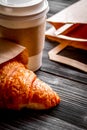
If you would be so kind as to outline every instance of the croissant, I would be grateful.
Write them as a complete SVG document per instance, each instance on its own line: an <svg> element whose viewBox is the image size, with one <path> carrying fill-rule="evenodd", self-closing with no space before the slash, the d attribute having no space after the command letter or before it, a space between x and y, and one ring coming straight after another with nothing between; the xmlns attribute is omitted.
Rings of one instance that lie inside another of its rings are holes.
<svg viewBox="0 0 87 130"><path fill-rule="evenodd" d="M55 106L60 103L60 98L56 92L52 90L52 88L44 82L39 79L34 72L33 72L28 69L21 63L17 61L9 61L0 66L0 108L11 109L16 110L20 110L20 109L25 107L27 108L40 110L44 109L48 109Z"/></svg>

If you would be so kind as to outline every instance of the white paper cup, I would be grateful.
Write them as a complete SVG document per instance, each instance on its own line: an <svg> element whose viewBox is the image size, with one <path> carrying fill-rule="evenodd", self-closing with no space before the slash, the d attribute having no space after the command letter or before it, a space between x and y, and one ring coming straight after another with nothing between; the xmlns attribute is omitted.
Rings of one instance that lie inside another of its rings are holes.
<svg viewBox="0 0 87 130"><path fill-rule="evenodd" d="M28 65L30 69L31 67L31 70L35 71L39 69L41 67L42 63L42 56L43 52L41 51L40 53L31 57L29 57L29 60Z"/></svg>
<svg viewBox="0 0 87 130"><path fill-rule="evenodd" d="M42 63L42 55L44 46L45 34L45 29L46 15L48 11L48 4L47 0L11 0L1 0L0 10L1 14L0 19L0 33L1 37L11 40L26 47L28 49L29 57L29 61L28 66L30 70L35 71L39 69L41 67Z"/></svg>

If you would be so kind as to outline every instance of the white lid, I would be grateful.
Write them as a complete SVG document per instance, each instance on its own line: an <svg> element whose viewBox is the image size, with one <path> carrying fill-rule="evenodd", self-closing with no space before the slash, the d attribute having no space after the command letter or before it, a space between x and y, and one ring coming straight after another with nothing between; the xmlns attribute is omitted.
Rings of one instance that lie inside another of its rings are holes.
<svg viewBox="0 0 87 130"><path fill-rule="evenodd" d="M39 3L44 0L0 0L0 4L4 6L11 7L22 7L31 6Z"/></svg>
<svg viewBox="0 0 87 130"><path fill-rule="evenodd" d="M0 0L0 12L2 15L17 16L28 16L35 15L39 13L40 13L48 8L48 4L47 0Z"/></svg>

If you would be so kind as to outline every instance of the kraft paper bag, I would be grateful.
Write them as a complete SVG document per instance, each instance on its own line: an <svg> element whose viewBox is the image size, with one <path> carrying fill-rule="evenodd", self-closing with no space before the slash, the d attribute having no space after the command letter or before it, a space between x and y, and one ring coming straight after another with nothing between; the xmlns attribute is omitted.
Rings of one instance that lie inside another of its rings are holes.
<svg viewBox="0 0 87 130"><path fill-rule="evenodd" d="M48 22L56 29L55 32L55 36L61 39L71 40L72 41L83 42L87 42L87 34L86 36L87 32L86 34L87 28L87 0L81 0L77 2L66 8L58 13L57 13L51 17L47 19L47 23Z"/></svg>
<svg viewBox="0 0 87 130"><path fill-rule="evenodd" d="M23 63L27 65L28 60L28 56L27 49L23 46L17 44L11 41L1 38L0 39L0 64L1 64L10 60L16 57L16 59Z"/></svg>
<svg viewBox="0 0 87 130"><path fill-rule="evenodd" d="M47 30L45 34L46 38L50 39L51 41L55 41L61 44L59 44L59 45L48 52L49 58L51 60L62 63L72 66L85 72L87 72L87 64L85 64L76 60L72 59L69 58L64 56L60 56L59 53L61 51L68 46L71 46L77 48L82 49L86 51L87 51L87 16L86 18L87 10L86 8L87 2L86 0L79 0L81 1L77 2L74 4L61 11L58 13L47 19L47 22L51 24L52 26L51 28Z"/></svg>
<svg viewBox="0 0 87 130"><path fill-rule="evenodd" d="M59 24L63 23L61 24L68 23L72 23L77 24L75 23L87 24L87 0L81 0L77 2L64 9L58 13L57 13L51 17L47 19L47 22L51 22L52 23L53 22L56 26L56 23L61 23Z"/></svg>

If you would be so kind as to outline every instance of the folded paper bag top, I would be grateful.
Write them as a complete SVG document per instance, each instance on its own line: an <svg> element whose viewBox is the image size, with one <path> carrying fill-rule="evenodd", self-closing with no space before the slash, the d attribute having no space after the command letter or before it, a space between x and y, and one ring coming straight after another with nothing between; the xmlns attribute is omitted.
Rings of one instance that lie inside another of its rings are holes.
<svg viewBox="0 0 87 130"><path fill-rule="evenodd" d="M67 40L87 43L87 37L86 33L87 27L87 20L86 16L87 12L86 5L87 7L87 0L80 0L80 1L75 3L63 10L59 12L51 17L47 19L47 23L48 22L54 26L56 30L55 30L54 34L55 32L55 35L57 38Z"/></svg>
<svg viewBox="0 0 87 130"><path fill-rule="evenodd" d="M27 49L23 46L17 44L11 41L0 38L0 64L1 64L15 58L19 61L26 65L28 64L28 54Z"/></svg>
<svg viewBox="0 0 87 130"><path fill-rule="evenodd" d="M55 23L55 24L58 23L76 23L87 24L87 0L81 0L77 2L68 7L61 11L57 13L51 17L47 19L48 22Z"/></svg>

